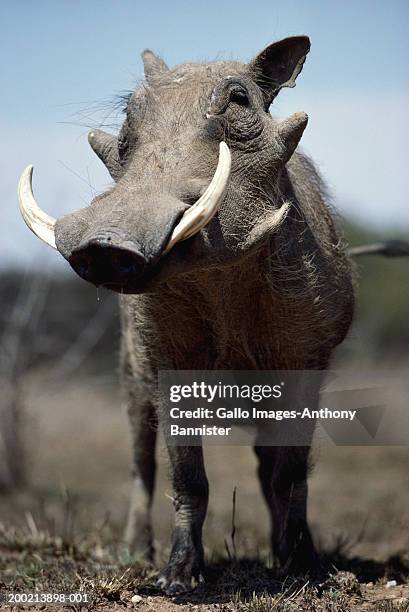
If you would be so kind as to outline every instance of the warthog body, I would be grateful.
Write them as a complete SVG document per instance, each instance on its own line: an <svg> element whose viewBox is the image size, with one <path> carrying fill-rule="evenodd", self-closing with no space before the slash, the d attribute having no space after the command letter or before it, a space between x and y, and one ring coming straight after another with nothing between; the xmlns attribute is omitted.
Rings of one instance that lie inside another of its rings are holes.
<svg viewBox="0 0 409 612"><path fill-rule="evenodd" d="M269 107L282 86L293 86L310 46L307 37L294 37L269 46L248 65L235 62L181 65L171 70L150 52L144 52L146 82L128 98L127 116L118 139L99 131L90 133L90 143L109 170L117 184L88 207L56 221L55 230L56 247L85 280L119 291L122 328L122 371L134 439L134 483L127 533L128 544L149 558L152 554L151 507L155 476L155 442L158 417L166 410L156 401L157 372L162 369L326 370L334 348L345 338L353 314L353 294L350 263L328 207L324 186L310 159L295 151L308 119L301 112L280 123L269 114ZM273 553L284 566L307 567L315 556L306 520L307 478L309 447L266 447L255 444L261 487L271 515ZM169 446L175 517L171 555L158 584L170 594L190 587L192 575L198 577L203 564L202 527L208 502L208 486L201 447ZM232 156L230 177L216 215L207 225L166 251L172 231L191 205L203 193L215 171L219 142L225 140ZM312 391L298 390L301 398L313 408L318 402L319 384Z"/></svg>

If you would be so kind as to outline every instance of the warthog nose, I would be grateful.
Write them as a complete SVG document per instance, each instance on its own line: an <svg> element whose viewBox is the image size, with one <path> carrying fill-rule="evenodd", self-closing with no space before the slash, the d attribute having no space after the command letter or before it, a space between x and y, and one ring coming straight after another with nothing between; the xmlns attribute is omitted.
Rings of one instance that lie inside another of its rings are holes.
<svg viewBox="0 0 409 612"><path fill-rule="evenodd" d="M145 270L147 263L145 258L137 249L127 245L121 246L113 245L109 239L104 239L104 241L98 240L93 240L73 251L69 259L70 264L80 277L98 286L103 285L113 287L118 286L120 287L129 284L132 280L136 280L142 276Z"/></svg>

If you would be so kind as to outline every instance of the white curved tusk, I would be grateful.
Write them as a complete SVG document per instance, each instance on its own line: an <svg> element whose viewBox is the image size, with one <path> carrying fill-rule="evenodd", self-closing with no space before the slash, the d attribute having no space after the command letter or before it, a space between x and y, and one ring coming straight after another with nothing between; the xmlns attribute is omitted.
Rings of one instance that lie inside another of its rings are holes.
<svg viewBox="0 0 409 612"><path fill-rule="evenodd" d="M167 253L176 243L187 239L197 233L208 224L211 219L217 212L226 190L230 174L231 166L231 156L230 151L226 143L222 141L219 146L219 159L216 171L209 185L206 190L196 203L185 212L180 221L174 229L167 245L162 254Z"/></svg>
<svg viewBox="0 0 409 612"><path fill-rule="evenodd" d="M56 249L55 238L55 226L56 220L40 209L35 200L32 189L32 180L33 166L31 165L26 167L21 176L18 187L18 194L20 210L24 220L31 231L39 238L54 249Z"/></svg>

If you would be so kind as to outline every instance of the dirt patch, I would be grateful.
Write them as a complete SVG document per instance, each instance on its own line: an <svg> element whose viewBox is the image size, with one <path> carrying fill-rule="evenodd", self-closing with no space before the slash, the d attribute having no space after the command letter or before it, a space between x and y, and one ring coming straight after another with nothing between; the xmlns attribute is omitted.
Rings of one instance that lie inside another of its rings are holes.
<svg viewBox="0 0 409 612"><path fill-rule="evenodd" d="M409 550L409 454L407 448L314 448L315 466L310 478L309 519L315 540L322 552L323 570L316 576L280 576L272 567L268 546L268 517L262 501L256 476L256 463L251 448L207 448L206 459L211 495L204 536L207 562L206 581L186 596L169 599L154 590L155 577L168 556L172 516L165 449L159 448L159 474L154 510L157 568L143 566L120 550L127 507L130 480L131 446L125 410L121 408L118 391L102 379L86 380L51 389L45 386L39 375L27 389L27 427L30 463L29 485L18 493L0 498L0 590L71 592L80 589L90 592L95 600L91 609L159 611L269 612L323 611L340 612L378 610L384 612L409 611L409 575L407 554ZM237 489L235 543L231 542L232 494ZM59 606L49 606L42 609L55 611ZM131 598L136 595L142 598L135 604Z"/></svg>
<svg viewBox="0 0 409 612"><path fill-rule="evenodd" d="M260 559L231 561L221 560L212 562L206 569L204 581L189 593L172 598L163 597L155 588L156 569L119 556L113 548L103 548L102 542L75 544L39 531L34 534L15 530L7 532L3 529L1 536L0 563L1 591L64 593L87 593L92 603L84 609L105 611L131 609L147 612L199 612L203 611L232 612L268 612L325 611L340 612L377 610L387 612L409 610L409 566L403 558L395 557L383 563L344 557L339 553L321 557L321 567L315 575L295 576L283 576ZM40 609L53 611L66 608L62 604L45 605ZM81 609L78 605L69 607L77 610Z"/></svg>

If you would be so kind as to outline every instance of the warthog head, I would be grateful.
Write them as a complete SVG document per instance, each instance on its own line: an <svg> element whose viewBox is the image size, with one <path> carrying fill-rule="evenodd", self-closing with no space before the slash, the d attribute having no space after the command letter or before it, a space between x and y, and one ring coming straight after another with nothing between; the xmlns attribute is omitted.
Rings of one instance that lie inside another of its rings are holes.
<svg viewBox="0 0 409 612"><path fill-rule="evenodd" d="M279 227L286 215L289 206L279 195L279 174L297 146L307 122L306 113L297 113L280 123L269 114L270 105L282 87L293 87L309 50L308 37L292 37L270 45L247 65L236 62L216 62L205 64L184 64L170 69L149 50L143 53L146 80L128 99L126 117L118 137L96 130L89 134L90 145L106 166L115 182L110 190L95 198L90 205L55 221L40 209L34 199L31 187L32 166L24 170L19 187L20 207L25 221L37 236L58 250L81 277L95 285L126 293L138 293L179 274L214 265L219 266L249 251Z"/></svg>

